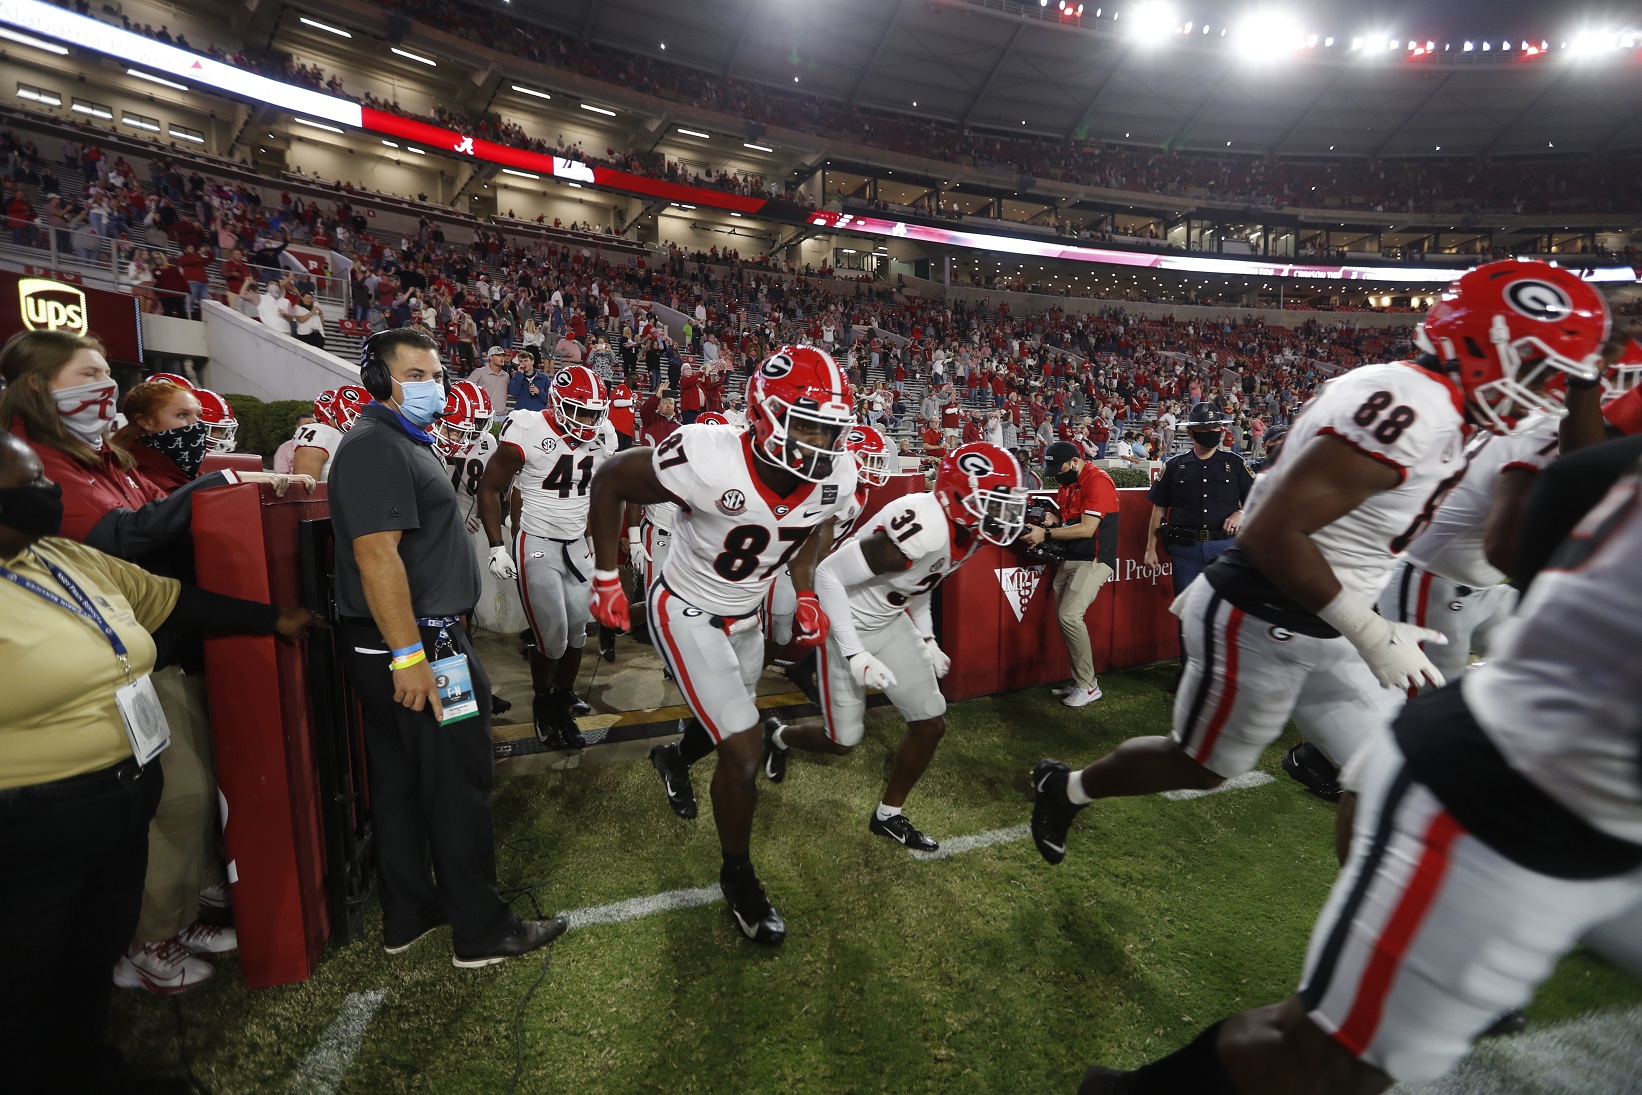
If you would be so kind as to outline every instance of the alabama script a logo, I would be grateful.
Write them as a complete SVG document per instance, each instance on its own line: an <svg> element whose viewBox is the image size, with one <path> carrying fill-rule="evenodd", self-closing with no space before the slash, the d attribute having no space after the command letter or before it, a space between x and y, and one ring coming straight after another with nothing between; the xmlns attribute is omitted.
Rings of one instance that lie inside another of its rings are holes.
<svg viewBox="0 0 1642 1095"><path fill-rule="evenodd" d="M1005 596L1019 623L1023 621L1025 609L1032 599L1040 583L1045 569L1044 565L1026 567L1005 567L996 569L996 573Z"/></svg>

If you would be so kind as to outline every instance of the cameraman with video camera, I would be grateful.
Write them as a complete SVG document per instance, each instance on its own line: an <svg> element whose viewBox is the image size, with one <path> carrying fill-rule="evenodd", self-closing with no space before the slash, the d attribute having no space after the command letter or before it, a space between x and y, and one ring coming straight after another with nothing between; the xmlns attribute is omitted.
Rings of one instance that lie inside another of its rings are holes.
<svg viewBox="0 0 1642 1095"><path fill-rule="evenodd" d="M1045 512L1039 525L1027 527L1020 538L1039 558L1060 560L1053 586L1059 624L1066 641L1073 671L1073 684L1055 690L1067 707L1082 707L1102 697L1094 671L1092 644L1085 620L1087 610L1114 571L1118 532L1118 499L1112 477L1086 460L1073 442L1057 441L1046 448L1044 467L1059 485L1056 501L1059 517L1051 509Z"/></svg>

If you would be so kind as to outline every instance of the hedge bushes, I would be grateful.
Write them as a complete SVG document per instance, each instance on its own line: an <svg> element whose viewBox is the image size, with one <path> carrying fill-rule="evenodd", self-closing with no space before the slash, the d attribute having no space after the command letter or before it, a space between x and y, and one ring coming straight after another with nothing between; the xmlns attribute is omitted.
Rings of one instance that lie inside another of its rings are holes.
<svg viewBox="0 0 1642 1095"><path fill-rule="evenodd" d="M1116 468L1108 472L1117 488L1145 488L1151 485L1150 471L1137 468Z"/></svg>
<svg viewBox="0 0 1642 1095"><path fill-rule="evenodd" d="M266 403L252 396L228 393L224 397L232 407L239 425L236 441L236 451L271 457L279 446L291 437L294 432L296 419L299 414L312 413L312 402L289 400Z"/></svg>

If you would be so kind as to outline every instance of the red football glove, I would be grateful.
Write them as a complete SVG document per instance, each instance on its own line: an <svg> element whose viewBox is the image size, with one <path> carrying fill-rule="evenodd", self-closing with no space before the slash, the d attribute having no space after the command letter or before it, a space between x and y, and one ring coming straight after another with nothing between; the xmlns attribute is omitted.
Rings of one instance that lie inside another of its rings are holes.
<svg viewBox="0 0 1642 1095"><path fill-rule="evenodd" d="M828 619L815 593L807 590L798 593L795 615L794 641L807 647L818 648L825 642L829 627Z"/></svg>
<svg viewBox="0 0 1642 1095"><path fill-rule="evenodd" d="M616 571L603 571L595 570L593 575L591 613L600 624L618 631L627 631L630 627L630 613L628 601Z"/></svg>

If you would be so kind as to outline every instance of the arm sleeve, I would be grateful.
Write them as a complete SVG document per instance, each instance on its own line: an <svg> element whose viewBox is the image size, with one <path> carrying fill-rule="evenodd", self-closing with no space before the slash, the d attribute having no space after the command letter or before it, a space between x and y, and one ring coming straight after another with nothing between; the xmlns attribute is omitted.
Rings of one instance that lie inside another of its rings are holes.
<svg viewBox="0 0 1642 1095"><path fill-rule="evenodd" d="M191 494L200 489L229 485L235 481L222 472L214 472L179 487L165 498L147 504L136 510L122 509L110 510L98 518L84 538L86 544L108 554L127 559L148 554L164 547L189 532L191 525Z"/></svg>
<svg viewBox="0 0 1642 1095"><path fill-rule="evenodd" d="M1246 503L1255 478L1246 461L1239 459L1235 476L1240 504Z"/></svg>
<svg viewBox="0 0 1642 1095"><path fill-rule="evenodd" d="M268 634L273 632L279 616L279 609L270 605L211 592L192 585L181 584L172 610L165 619L165 625L189 632L218 631Z"/></svg>
<svg viewBox="0 0 1642 1095"><path fill-rule="evenodd" d="M830 636L846 659L864 649L855 630L848 600L848 587L864 583L874 576L858 541L851 541L820 564L815 573L815 592L828 618Z"/></svg>
<svg viewBox="0 0 1642 1095"><path fill-rule="evenodd" d="M1156 506L1166 509L1172 505L1172 481L1175 464L1171 462L1166 464L1158 479L1150 486L1147 496L1149 502Z"/></svg>

